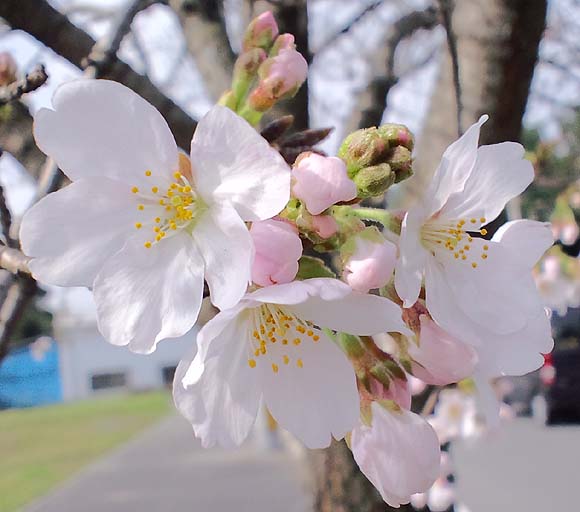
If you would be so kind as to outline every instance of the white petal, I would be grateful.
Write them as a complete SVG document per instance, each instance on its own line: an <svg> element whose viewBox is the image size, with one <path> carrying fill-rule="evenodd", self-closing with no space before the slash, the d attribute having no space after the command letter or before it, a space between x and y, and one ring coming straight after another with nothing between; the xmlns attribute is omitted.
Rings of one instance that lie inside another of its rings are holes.
<svg viewBox="0 0 580 512"><path fill-rule="evenodd" d="M42 109L35 116L34 133L37 144L43 152L54 158L61 169L73 180L90 176L105 176L134 184L137 178L142 179L146 170L151 170L153 174L170 175L171 171L177 169L178 156L176 143L165 120L157 110L145 100L128 88L116 82L104 80L79 80L62 84L53 95L53 110Z"/></svg>
<svg viewBox="0 0 580 512"><path fill-rule="evenodd" d="M228 448L240 445L248 436L256 417L261 396L257 371L248 366L248 343L247 336L248 326L236 317L233 321L217 322L208 330L209 323L204 326L207 344L203 359L203 373L192 385L188 374L192 374L192 356L179 363L174 382L174 400L178 409L191 423L196 436L200 438L203 446L207 448L217 445ZM199 350L195 359L200 357ZM210 336L209 330L214 331Z"/></svg>
<svg viewBox="0 0 580 512"><path fill-rule="evenodd" d="M23 251L28 255L35 258L30 265L33 275L42 282L64 286L92 286L93 280L105 261L120 249L129 237L136 233L134 223L139 218L136 201L124 183L104 178L87 178L74 183L44 198L27 211L22 221L20 236Z"/></svg>
<svg viewBox="0 0 580 512"><path fill-rule="evenodd" d="M318 297L328 301L336 300L347 296L352 293L352 289L344 283L336 279L326 278L315 278L302 281L295 281L290 283L268 286L255 291L247 295L247 299L267 303L290 305L302 303L312 297Z"/></svg>
<svg viewBox="0 0 580 512"><path fill-rule="evenodd" d="M206 277L210 290L210 296L213 304L222 309L233 307L244 295L251 277L251 272L254 255L254 248L251 236L246 226L234 208L225 202L212 205L195 226L193 233L194 239L205 262Z"/></svg>
<svg viewBox="0 0 580 512"><path fill-rule="evenodd" d="M259 371L265 402L275 419L285 428L291 432L310 448L323 448L329 445L332 437L340 439L357 424L359 413L359 397L353 367L341 350L321 332L317 332L321 339L315 343L305 335L300 345L269 344L267 356L259 356L255 370ZM277 364L277 373L272 370L271 363ZM284 364L284 354L289 357L288 363ZM298 358L302 363L302 367L298 367Z"/></svg>
<svg viewBox="0 0 580 512"><path fill-rule="evenodd" d="M481 116L478 122L470 126L461 137L447 148L438 167L435 172L431 183L424 196L426 210L429 216L439 211L446 202L450 195L457 191L461 191L473 168L476 160L478 140L481 126L487 121L488 116Z"/></svg>
<svg viewBox="0 0 580 512"><path fill-rule="evenodd" d="M397 293L404 303L404 307L409 308L416 302L419 296L422 282L423 274L427 259L429 256L420 241L421 236L420 232L422 224L424 220L424 216L418 208L410 212L403 218L401 233L399 241L399 257L395 269L395 286Z"/></svg>
<svg viewBox="0 0 580 512"><path fill-rule="evenodd" d="M525 219L527 220L516 220L508 222L501 226L493 236L493 241L499 242L519 258L522 263L527 265L530 270L535 265L547 249L552 246L554 242L550 223L545 223Z"/></svg>
<svg viewBox="0 0 580 512"><path fill-rule="evenodd" d="M523 192L533 180L534 176L533 166L528 160L524 159L524 148L519 143L505 142L498 144L483 146L478 149L476 162L463 190L451 196L443 209L442 214L445 218L455 219L486 218L485 223L490 222L497 217L509 200Z"/></svg>
<svg viewBox="0 0 580 512"><path fill-rule="evenodd" d="M132 238L122 250L107 261L95 280L94 293L97 310L99 330L108 341L115 345L128 345L132 351L140 353L152 353L160 340L183 335L195 324L201 305L203 290L203 262L188 234L181 232L154 245L149 249L145 248L140 238Z"/></svg>
<svg viewBox="0 0 580 512"><path fill-rule="evenodd" d="M215 354L225 349L227 343L232 342L230 338L222 333L227 329L237 328L239 319L238 317L241 312L252 304L247 301L243 301L233 308L220 312L205 324L198 334L197 339L197 352L187 371L183 376L183 385L188 386L194 384L199 380L203 373L206 359L208 359L211 352ZM240 331L245 327L239 326ZM246 329L251 328L247 325Z"/></svg>
<svg viewBox="0 0 580 512"><path fill-rule="evenodd" d="M401 317L402 312L400 308L390 300L374 295L364 294L354 291L346 297L334 300L326 300L320 297L312 296L302 303L287 307L299 318L310 321L321 327L357 335L372 335L384 332L399 332L410 334Z"/></svg>
<svg viewBox="0 0 580 512"><path fill-rule="evenodd" d="M499 416L500 404L489 379L481 375L477 374L474 376L477 392L477 403L479 410L483 413L488 427L495 428L499 425Z"/></svg>
<svg viewBox="0 0 580 512"><path fill-rule="evenodd" d="M396 507L409 502L412 494L427 491L439 474L440 460L439 440L433 429L423 418L409 411L389 412L374 401L372 407L372 427L360 424L352 431L351 444L354 457L361 470L381 494L383 498L389 505Z"/></svg>
<svg viewBox="0 0 580 512"><path fill-rule="evenodd" d="M228 201L235 207L244 220L251 221L267 219L279 213L285 206L289 199L291 174L288 166L277 151L270 146L246 121L225 107L214 106L198 124L192 141L191 158L195 182L202 196L214 202Z"/></svg>

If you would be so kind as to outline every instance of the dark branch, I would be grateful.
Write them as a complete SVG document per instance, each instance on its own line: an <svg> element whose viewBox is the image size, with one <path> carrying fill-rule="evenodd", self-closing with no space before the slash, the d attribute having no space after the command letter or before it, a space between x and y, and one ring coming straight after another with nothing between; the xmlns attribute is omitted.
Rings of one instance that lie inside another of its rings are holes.
<svg viewBox="0 0 580 512"><path fill-rule="evenodd" d="M34 91L43 85L47 81L48 76L43 65L39 65L23 78L8 85L0 88L0 105L1 105L18 100L25 94Z"/></svg>
<svg viewBox="0 0 580 512"><path fill-rule="evenodd" d="M388 94L393 86L397 84L399 80L395 70L395 60L397 48L402 41L422 29L429 30L437 26L439 22L435 8L431 6L424 10L411 12L403 16L393 24L389 35L385 43L386 61L385 59L386 68L384 73L372 79L365 93L370 96L367 104L361 110L361 116L358 126L361 128L378 125L386 108Z"/></svg>
<svg viewBox="0 0 580 512"><path fill-rule="evenodd" d="M24 30L81 69L85 57L90 54L96 42L88 34L71 23L66 16L57 11L45 0L20 0L16 2L0 1L0 17L4 18L12 28ZM148 78L138 74L126 64L115 57L108 69L102 76L124 84L132 89L156 107L166 119L174 135L179 146L188 150L196 123L192 118L154 86Z"/></svg>
<svg viewBox="0 0 580 512"><path fill-rule="evenodd" d="M16 241L11 237L10 232L11 227L12 223L12 218L11 213L7 205L3 187L0 185L0 223L3 235L6 242L6 245L13 248L17 246Z"/></svg>
<svg viewBox="0 0 580 512"><path fill-rule="evenodd" d="M462 127L462 110L463 112L461 85L459 71L459 61L457 49L457 41L456 36L453 30L452 21L452 9L453 11L451 0L439 0L440 10L441 15L446 32L447 42L452 64L452 70L454 87L457 113L457 126L458 136L461 136L463 132Z"/></svg>

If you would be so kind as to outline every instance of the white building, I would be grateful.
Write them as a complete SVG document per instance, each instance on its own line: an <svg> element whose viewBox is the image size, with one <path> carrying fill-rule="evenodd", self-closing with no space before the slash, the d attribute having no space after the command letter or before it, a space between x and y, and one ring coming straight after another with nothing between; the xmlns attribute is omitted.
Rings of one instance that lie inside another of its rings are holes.
<svg viewBox="0 0 580 512"><path fill-rule="evenodd" d="M180 338L168 339L159 343L155 352L149 355L134 354L125 347L117 347L106 342L97 330L94 306L88 290L80 289L64 290L60 289L50 293L47 307L53 314L54 337L59 344L59 361L63 400L68 401L87 398L92 395L122 391L142 391L171 386L174 371L180 359L193 349L197 328Z"/></svg>

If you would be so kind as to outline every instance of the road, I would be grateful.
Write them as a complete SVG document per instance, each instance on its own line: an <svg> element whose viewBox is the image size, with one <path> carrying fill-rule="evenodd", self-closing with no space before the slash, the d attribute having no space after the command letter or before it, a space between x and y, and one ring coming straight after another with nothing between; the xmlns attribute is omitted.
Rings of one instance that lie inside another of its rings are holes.
<svg viewBox="0 0 580 512"><path fill-rule="evenodd" d="M25 512L178 512L306 512L310 509L303 461L296 453L288 450L269 450L257 447L254 441L237 450L203 449L195 439L188 423L180 417L171 416L122 447L89 466L52 493L29 506Z"/></svg>
<svg viewBox="0 0 580 512"><path fill-rule="evenodd" d="M457 470L457 489L459 496L471 512L563 512L580 510L580 426L546 427L530 419L521 418L509 423L497 432L488 434L483 440L468 439L453 447L453 457Z"/></svg>

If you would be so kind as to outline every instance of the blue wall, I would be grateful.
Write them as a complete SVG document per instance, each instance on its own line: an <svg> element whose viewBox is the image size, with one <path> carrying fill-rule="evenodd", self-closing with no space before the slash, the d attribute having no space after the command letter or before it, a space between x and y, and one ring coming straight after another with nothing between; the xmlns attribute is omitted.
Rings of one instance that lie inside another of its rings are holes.
<svg viewBox="0 0 580 512"><path fill-rule="evenodd" d="M14 350L8 355L0 365L0 409L11 407L28 407L42 405L62 401L62 394L58 360L58 346L53 340L49 349L45 352L40 360L35 360L31 355L29 348L25 347Z"/></svg>

